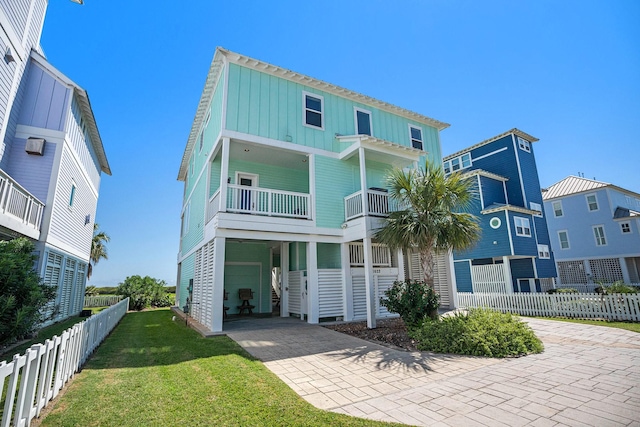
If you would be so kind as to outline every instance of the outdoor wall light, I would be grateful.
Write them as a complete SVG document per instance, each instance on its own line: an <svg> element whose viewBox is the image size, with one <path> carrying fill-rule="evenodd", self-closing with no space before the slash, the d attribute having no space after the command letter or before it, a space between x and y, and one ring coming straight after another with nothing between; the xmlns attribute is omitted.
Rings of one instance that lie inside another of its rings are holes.
<svg viewBox="0 0 640 427"><path fill-rule="evenodd" d="M15 62L15 57L14 59L13 53L10 47L7 47L5 54L5 61L8 63Z"/></svg>

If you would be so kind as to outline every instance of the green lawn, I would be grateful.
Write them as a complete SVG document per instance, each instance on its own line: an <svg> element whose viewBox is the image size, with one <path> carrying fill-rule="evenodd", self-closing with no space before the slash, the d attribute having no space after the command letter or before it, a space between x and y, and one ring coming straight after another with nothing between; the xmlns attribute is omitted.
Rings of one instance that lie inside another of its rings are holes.
<svg viewBox="0 0 640 427"><path fill-rule="evenodd" d="M42 421L43 426L317 426L375 426L389 425L319 410L306 402L268 370L261 362L254 359L233 341L226 337L203 338L180 322L171 321L172 314L167 308L153 311L129 313L100 347Z"/></svg>
<svg viewBox="0 0 640 427"><path fill-rule="evenodd" d="M578 323L585 324L608 327L617 328L627 330L634 332L640 333L640 323L634 322L624 322L616 321L596 320L578 319L570 318L547 317L534 317L539 319L561 321L573 323Z"/></svg>

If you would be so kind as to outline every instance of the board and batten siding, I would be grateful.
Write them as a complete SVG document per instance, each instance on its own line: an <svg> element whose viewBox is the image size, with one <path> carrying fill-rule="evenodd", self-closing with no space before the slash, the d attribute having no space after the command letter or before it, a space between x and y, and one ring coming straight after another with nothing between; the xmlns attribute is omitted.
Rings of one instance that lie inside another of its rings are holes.
<svg viewBox="0 0 640 427"><path fill-rule="evenodd" d="M293 143L334 152L341 150L335 139L335 134L350 135L355 134L354 106L371 111L373 136L410 147L409 124L422 128L425 152L439 152L438 130L432 127L377 108L262 72L235 64L230 64L229 71L226 129L278 140L289 140ZM324 130L303 125L303 92L322 96L324 101Z"/></svg>
<svg viewBox="0 0 640 427"><path fill-rule="evenodd" d="M92 226L97 203L97 198L91 190L87 179L75 161L69 147L64 144L55 196L52 208L49 235L69 245L86 256L84 260L88 260L93 232ZM69 206L72 185L75 183L76 188L72 207ZM90 223L85 224L85 218L89 213L92 217Z"/></svg>

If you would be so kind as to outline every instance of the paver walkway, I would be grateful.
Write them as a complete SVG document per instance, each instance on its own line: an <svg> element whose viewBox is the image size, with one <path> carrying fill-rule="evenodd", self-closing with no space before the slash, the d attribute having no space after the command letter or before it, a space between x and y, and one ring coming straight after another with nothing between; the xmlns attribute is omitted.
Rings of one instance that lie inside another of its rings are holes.
<svg viewBox="0 0 640 427"><path fill-rule="evenodd" d="M545 344L545 353L514 359L493 359L401 351L392 349L294 319L281 318L241 319L224 324L227 334L255 357L259 359L302 397L319 408L365 418L425 426L640 426L640 334L611 328L534 319L526 319Z"/></svg>

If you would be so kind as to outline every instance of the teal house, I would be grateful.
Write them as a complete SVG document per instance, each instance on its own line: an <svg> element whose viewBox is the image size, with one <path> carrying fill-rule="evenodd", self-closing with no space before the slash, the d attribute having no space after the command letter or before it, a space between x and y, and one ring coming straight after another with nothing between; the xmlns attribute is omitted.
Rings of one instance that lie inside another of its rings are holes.
<svg viewBox="0 0 640 427"><path fill-rule="evenodd" d="M394 281L419 274L415 255L392 251L372 238L393 205L385 188L385 176L392 167L411 168L423 163L427 157L440 163L441 153L439 134L448 124L328 83L218 47L209 70L179 170L178 179L184 183L177 295L179 309L188 311L190 316L210 332L222 332L226 316L270 314L277 316L292 316L313 324L326 320L365 320L374 328L376 319L390 315L377 301ZM446 254L439 257L437 285L446 306L452 303L451 258Z"/></svg>

